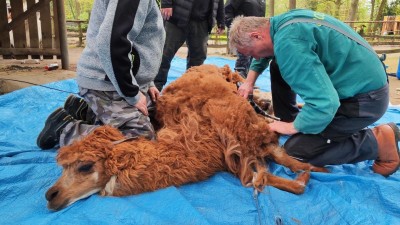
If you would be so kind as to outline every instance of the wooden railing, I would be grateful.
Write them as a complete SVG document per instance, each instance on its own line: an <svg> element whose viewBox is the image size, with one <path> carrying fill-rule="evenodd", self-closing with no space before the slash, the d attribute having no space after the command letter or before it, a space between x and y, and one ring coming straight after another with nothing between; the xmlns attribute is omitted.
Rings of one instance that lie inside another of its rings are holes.
<svg viewBox="0 0 400 225"><path fill-rule="evenodd" d="M35 59L52 58L61 57L62 65L62 69L68 69L69 65L68 52L65 27L64 0L42 0L37 2L33 0L26 1L24 0L14 0L10 1L11 12L5 0L0 1L0 2L0 58L7 59L13 58L22 59L30 58ZM23 6L26 2L26 8Z"/></svg>
<svg viewBox="0 0 400 225"><path fill-rule="evenodd" d="M77 26L78 34L79 41L77 47L79 47L83 46L83 40L85 39L86 35L83 31L82 25L88 23L88 21L82 20L66 20L67 24L67 28L68 30L68 25ZM69 32L68 36L71 37L70 33Z"/></svg>
<svg viewBox="0 0 400 225"><path fill-rule="evenodd" d="M380 34L375 34L374 32L368 33L365 31L362 35L372 46L379 45L399 45L399 49L394 50L400 52L400 31L395 31L393 35L391 34L387 34L383 35L378 32ZM209 37L208 46L210 48L222 48L226 49L226 53L228 54L230 53L228 43L228 39L227 28L223 34L217 34L216 29L213 29ZM87 21L79 20L67 20L67 23L76 25L78 29L78 33L79 41L78 46L84 45L83 41L85 38L85 33L83 32L82 25L87 23ZM344 21L359 33L359 25L368 24L366 25L379 23L381 27L385 23L389 23L394 21ZM365 30L367 29L365 25ZM71 37L71 35L68 36Z"/></svg>

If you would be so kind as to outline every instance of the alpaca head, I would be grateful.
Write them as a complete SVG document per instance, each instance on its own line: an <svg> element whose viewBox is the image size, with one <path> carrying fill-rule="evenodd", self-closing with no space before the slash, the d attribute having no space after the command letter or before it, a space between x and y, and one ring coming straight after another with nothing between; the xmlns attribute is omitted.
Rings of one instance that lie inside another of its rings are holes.
<svg viewBox="0 0 400 225"><path fill-rule="evenodd" d="M122 139L125 137L117 130L108 126L104 126L96 129L90 134L81 140L75 142L71 145L60 148L57 158L57 163L63 167L63 171L61 176L57 182L46 192L46 198L48 201L48 208L52 210L59 210L68 206L80 199L85 198L104 189L112 176L106 168L106 161L113 147L113 141Z"/></svg>

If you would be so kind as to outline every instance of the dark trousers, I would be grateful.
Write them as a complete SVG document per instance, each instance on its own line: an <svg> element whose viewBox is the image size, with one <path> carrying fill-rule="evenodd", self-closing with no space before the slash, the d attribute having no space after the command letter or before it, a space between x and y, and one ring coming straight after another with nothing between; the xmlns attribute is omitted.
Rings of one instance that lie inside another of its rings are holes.
<svg viewBox="0 0 400 225"><path fill-rule="evenodd" d="M206 59L207 53L208 29L208 21L190 21L186 29L182 29L166 20L164 25L166 33L166 39L165 44L163 49L163 53L161 65L158 73L155 78L154 82L157 88L161 91L162 87L166 84L169 70L171 65L171 62L176 53L182 45L186 42L188 48L187 63L187 69L194 66L202 65Z"/></svg>
<svg viewBox="0 0 400 225"><path fill-rule="evenodd" d="M238 52L237 53L237 58L235 64L235 71L239 73L242 77L246 78L248 73L252 58L251 56L247 56L242 54Z"/></svg>
<svg viewBox="0 0 400 225"><path fill-rule="evenodd" d="M288 154L298 159L319 166L352 163L368 160L373 160L377 158L377 141L373 134L371 129L365 128L375 122L383 116L387 109L389 102L389 88L386 84L385 86L377 90L362 94L346 99L339 100L341 104L332 121L320 134L308 134L298 133L292 136L285 142L284 147ZM272 96L275 115L281 118L285 121L289 122L294 120L299 110L296 106L296 96L287 83L282 78L276 63L272 61L270 67Z"/></svg>

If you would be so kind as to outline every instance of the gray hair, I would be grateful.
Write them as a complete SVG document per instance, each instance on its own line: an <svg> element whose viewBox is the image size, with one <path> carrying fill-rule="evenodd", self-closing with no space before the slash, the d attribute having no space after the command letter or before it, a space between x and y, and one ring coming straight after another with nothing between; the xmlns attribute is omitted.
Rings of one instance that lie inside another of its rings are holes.
<svg viewBox="0 0 400 225"><path fill-rule="evenodd" d="M249 17L237 16L233 21L230 28L229 35L229 45L230 49L234 52L236 51L237 47L244 48L248 48L252 46L251 32L257 31L261 28L266 28L269 22L269 18L261 17L252 17L254 16Z"/></svg>

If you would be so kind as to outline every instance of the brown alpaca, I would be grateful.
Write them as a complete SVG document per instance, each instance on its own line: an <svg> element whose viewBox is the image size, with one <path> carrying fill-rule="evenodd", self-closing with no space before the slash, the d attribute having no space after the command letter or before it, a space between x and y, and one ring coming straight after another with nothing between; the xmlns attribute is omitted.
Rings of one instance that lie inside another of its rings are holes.
<svg viewBox="0 0 400 225"><path fill-rule="evenodd" d="M228 67L220 68L208 65L191 68L180 78L167 87L157 103L157 120L162 126L157 135L157 141L152 141L142 138L124 141L124 137L117 129L107 126L99 127L85 138L59 150L57 161L63 168L62 176L47 192L48 208L55 210L61 209L80 199L98 192L102 195L121 196L143 193L171 186L179 186L187 183L205 180L219 171L229 171L239 178L244 186L252 186L261 191L267 184L297 194L303 193L310 176L309 171L327 172L324 168L313 167L309 164L300 162L288 156L283 149L279 147L277 135L269 130L268 123L265 119L257 115L248 102L237 94L235 82L239 79L237 74L231 72ZM289 180L272 175L266 170L266 157L300 174L295 180Z"/></svg>

